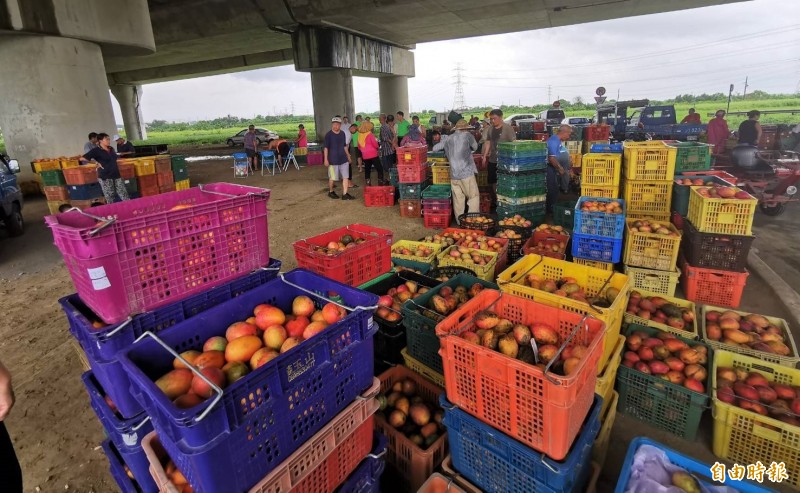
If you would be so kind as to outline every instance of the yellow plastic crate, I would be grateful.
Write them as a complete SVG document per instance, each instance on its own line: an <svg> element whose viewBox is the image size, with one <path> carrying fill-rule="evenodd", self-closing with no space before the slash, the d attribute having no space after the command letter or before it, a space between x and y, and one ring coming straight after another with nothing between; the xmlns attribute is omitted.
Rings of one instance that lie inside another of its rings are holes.
<svg viewBox="0 0 800 493"><path fill-rule="evenodd" d="M622 154L600 153L583 154L582 165L581 182L582 186L589 185L603 187L618 186L620 181L622 162Z"/></svg>
<svg viewBox="0 0 800 493"><path fill-rule="evenodd" d="M609 198L619 198L619 186L607 186L585 185L582 182L581 189L581 196Z"/></svg>
<svg viewBox="0 0 800 493"><path fill-rule="evenodd" d="M651 141L647 142L624 142L624 175L627 179L634 180L659 181L671 181L674 176L674 172L677 155L677 148L667 146L661 141Z"/></svg>
<svg viewBox="0 0 800 493"><path fill-rule="evenodd" d="M175 184L176 191L189 189L191 187L189 178L185 180L176 181Z"/></svg>
<svg viewBox="0 0 800 493"><path fill-rule="evenodd" d="M681 272L677 267L672 271L665 271L635 267L625 265L625 273L630 277L630 286L632 290L642 291L646 291L654 294L674 297L676 288L680 278Z"/></svg>
<svg viewBox="0 0 800 493"><path fill-rule="evenodd" d="M136 176L143 176L155 174L156 170L155 165L155 160L151 158L136 158L133 162Z"/></svg>
<svg viewBox="0 0 800 493"><path fill-rule="evenodd" d="M580 154L582 147L582 142L584 141L573 141L572 140L564 142L564 144L570 154Z"/></svg>
<svg viewBox="0 0 800 493"><path fill-rule="evenodd" d="M448 163L448 159L445 157L428 157L428 161L434 163Z"/></svg>
<svg viewBox="0 0 800 493"><path fill-rule="evenodd" d="M31 163L35 172L39 173L42 171L52 170L56 170L61 169L60 162L58 159L50 159L52 160L39 161L35 161Z"/></svg>
<svg viewBox="0 0 800 493"><path fill-rule="evenodd" d="M577 258L573 258L573 263L586 266L595 268L607 271L614 271L614 263L596 261L587 259Z"/></svg>
<svg viewBox="0 0 800 493"><path fill-rule="evenodd" d="M48 208L51 215L57 214L61 212L61 206L70 206L70 201L47 201Z"/></svg>
<svg viewBox="0 0 800 493"><path fill-rule="evenodd" d="M80 166L80 162L79 157L74 157L70 158L64 158L60 160L60 165L61 169L73 168L76 167Z"/></svg>
<svg viewBox="0 0 800 493"><path fill-rule="evenodd" d="M699 339L699 329L700 321L696 319L691 330L682 330L676 328L631 314L625 311L623 319L626 325L632 323L651 327L689 339ZM643 290L638 290L634 287L632 291L636 291L645 296L659 296L665 299L670 303L679 307L689 309L693 314L697 314L696 304L687 300L664 295Z"/></svg>
<svg viewBox="0 0 800 493"><path fill-rule="evenodd" d="M435 243L421 242L405 240L399 240L392 245L391 250L391 257L394 259L399 259L430 264L435 260L437 255L442 250L442 245ZM398 249L405 248L411 251L415 251L419 246L423 246L431 250L433 252L426 257L420 257L413 255L405 255L396 253Z"/></svg>
<svg viewBox="0 0 800 493"><path fill-rule="evenodd" d="M758 200L754 198L748 199L736 199L708 198L704 197L697 192L696 187L691 187L689 199L688 219L699 232L733 235L751 236L753 220ZM737 192L742 190L736 187Z"/></svg>
<svg viewBox="0 0 800 493"><path fill-rule="evenodd" d="M747 356L721 350L714 353L713 369L710 373L712 380L712 416L714 420L713 437L713 453L717 456L739 465L752 464L760 461L765 467L769 467L773 461L784 464L788 475L786 482L796 488L800 488L800 426L793 426L782 421L725 403L717 399L717 388L716 375L718 367L733 367L759 373L769 381L800 387L800 370L783 366Z"/></svg>
<svg viewBox="0 0 800 493"><path fill-rule="evenodd" d="M594 392L603 398L603 404L601 410L601 416L604 414L611 400L618 368L621 363L623 353L626 339L623 335L619 335L610 358L606 363L602 370L598 373Z"/></svg>
<svg viewBox="0 0 800 493"><path fill-rule="evenodd" d="M601 413L601 427L592 450L592 461L602 465L604 464L610 442L610 436L615 420L619 395L616 391L613 390L610 405L605 412Z"/></svg>
<svg viewBox="0 0 800 493"><path fill-rule="evenodd" d="M629 266L640 267L665 271L673 271L676 265L681 243L681 233L669 222L664 222L663 226L676 236L671 236L654 233L640 232L631 232L632 224L639 219L630 217L626 218L626 231L623 258L623 263Z"/></svg>
<svg viewBox="0 0 800 493"><path fill-rule="evenodd" d="M445 383L443 375L426 366L408 354L407 348L403 348L401 351L401 355L404 361L405 366L424 377L438 386L443 388L445 387Z"/></svg>
<svg viewBox="0 0 800 493"><path fill-rule="evenodd" d="M459 247L454 245L442 251L438 256L438 267L445 267L450 266L467 268L475 272L476 277L489 282L494 282L495 278L495 268L497 261L498 254L495 252L491 252L469 248L469 250L475 250L479 252L483 255L488 255L493 258L485 266L480 266L473 263L468 263L450 256L449 253L452 249Z"/></svg>
<svg viewBox="0 0 800 493"><path fill-rule="evenodd" d="M443 163L436 163L431 167L432 171L432 180L433 184L438 185L450 185L450 168L449 164Z"/></svg>
<svg viewBox="0 0 800 493"><path fill-rule="evenodd" d="M570 153L571 165L572 168L581 168L582 166L582 153L581 155L579 151L575 153Z"/></svg>
<svg viewBox="0 0 800 493"><path fill-rule="evenodd" d="M649 217L653 214L660 215L669 215L672 195L673 181L651 181L625 180L623 183L623 197L626 203L626 211L628 216L639 217Z"/></svg>
<svg viewBox="0 0 800 493"><path fill-rule="evenodd" d="M599 372L611 356L620 331L624 312L627 306L630 289L628 275L585 266L562 260L531 254L523 257L500 274L496 280L501 291L572 312L589 315L606 323L604 338L603 354L598 363ZM596 296L601 289L612 287L619 290L619 294L609 308L594 307L586 303L523 285L524 279L528 274L536 274L545 279L560 279L564 277L573 277L583 287L587 297Z"/></svg>

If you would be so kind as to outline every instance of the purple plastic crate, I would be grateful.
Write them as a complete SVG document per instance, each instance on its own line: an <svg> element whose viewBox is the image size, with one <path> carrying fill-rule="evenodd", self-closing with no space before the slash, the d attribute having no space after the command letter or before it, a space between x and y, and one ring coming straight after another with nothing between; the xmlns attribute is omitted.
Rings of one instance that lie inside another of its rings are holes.
<svg viewBox="0 0 800 493"><path fill-rule="evenodd" d="M131 395L129 378L118 359L119 352L130 347L135 339L146 331L158 333L205 310L238 296L275 278L281 266L281 261L271 259L269 266L226 284L177 303L135 317L118 331L120 324L99 329L92 328L90 310L82 302L77 293L58 300L69 321L69 330L82 346L95 377L108 394L117 407L121 415L127 418L133 417L144 411L140 403Z"/></svg>
<svg viewBox="0 0 800 493"><path fill-rule="evenodd" d="M124 459L111 441L107 439L100 443L109 461L110 471L122 493L158 493L158 489L155 484L147 469L147 478L154 488L147 487L143 487L141 482L132 480L127 474L124 468ZM134 477L138 478L134 472Z"/></svg>
<svg viewBox="0 0 800 493"><path fill-rule="evenodd" d="M183 410L176 408L152 381L172 369L173 356L154 339L147 337L120 355L121 362L131 381L131 391L151 418L164 448L197 491L243 491L253 486L370 386L373 376L373 338L375 331L372 316L378 297L302 269L297 269L200 314L190 321L181 322L159 336L164 343L177 352L198 348L210 337L223 334L231 323L246 319L257 304L267 303L288 311L295 296L310 295L318 307L324 306L332 292L337 294L344 306L354 308L344 319L330 326L322 333L274 359L225 389L217 403L214 397L194 408Z"/></svg>
<svg viewBox="0 0 800 493"><path fill-rule="evenodd" d="M180 191L95 207L88 212L72 211L45 217L81 299L107 324L121 323L130 315L149 311L202 292L248 273L269 262L269 247L267 221L267 206L270 190L224 183L217 183Z"/></svg>
<svg viewBox="0 0 800 493"><path fill-rule="evenodd" d="M605 262L616 263L620 261L622 252L622 239L617 239L591 235L573 234L572 239L572 256L579 258L596 261Z"/></svg>
<svg viewBox="0 0 800 493"><path fill-rule="evenodd" d="M622 239L625 229L625 201L622 199L616 199L581 196L575 206L573 233L577 234L599 236L610 238ZM613 214L602 212L584 212L580 209L582 204L587 201L600 202L604 203L617 202L621 205L622 210L622 214Z"/></svg>
<svg viewBox="0 0 800 493"><path fill-rule="evenodd" d="M385 468L385 457L388 445L388 439L381 433L375 430L374 434L373 447L371 452L359 465L355 470L336 491L338 493L380 493L380 478Z"/></svg>

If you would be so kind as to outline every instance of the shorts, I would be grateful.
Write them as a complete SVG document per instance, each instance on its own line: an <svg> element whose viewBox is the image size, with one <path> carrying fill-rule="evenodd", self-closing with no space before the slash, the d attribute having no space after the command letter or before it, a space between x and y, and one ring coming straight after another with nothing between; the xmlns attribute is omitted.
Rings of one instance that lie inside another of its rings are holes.
<svg viewBox="0 0 800 493"><path fill-rule="evenodd" d="M255 149L245 148L245 152L248 158L250 158L255 157L257 153Z"/></svg>
<svg viewBox="0 0 800 493"><path fill-rule="evenodd" d="M497 163L489 162L487 167L488 175L488 184L492 185L497 184L498 180L497 167Z"/></svg>
<svg viewBox="0 0 800 493"><path fill-rule="evenodd" d="M332 164L328 166L328 176L329 180L335 181L339 181L343 179L349 179L350 177L349 169L350 163L344 163L339 165L332 165Z"/></svg>

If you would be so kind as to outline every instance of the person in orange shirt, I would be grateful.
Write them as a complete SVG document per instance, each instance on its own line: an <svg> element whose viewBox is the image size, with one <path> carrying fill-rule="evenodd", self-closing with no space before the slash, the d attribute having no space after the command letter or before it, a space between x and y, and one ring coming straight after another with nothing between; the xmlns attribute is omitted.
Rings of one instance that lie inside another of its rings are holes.
<svg viewBox="0 0 800 493"><path fill-rule="evenodd" d="M701 118L700 114L696 113L695 108L690 108L688 111L688 115L684 117L680 124L701 124Z"/></svg>
<svg viewBox="0 0 800 493"><path fill-rule="evenodd" d="M727 122L724 118L726 114L724 110L718 110L715 114L715 118L710 120L707 126L707 138L708 144L714 145L713 154L721 154L725 152L726 145L730 132Z"/></svg>
<svg viewBox="0 0 800 493"><path fill-rule="evenodd" d="M278 164L282 167L283 163L283 159L288 155L289 149L289 145L287 140L279 138L271 141L267 144L267 149L275 152L277 158Z"/></svg>

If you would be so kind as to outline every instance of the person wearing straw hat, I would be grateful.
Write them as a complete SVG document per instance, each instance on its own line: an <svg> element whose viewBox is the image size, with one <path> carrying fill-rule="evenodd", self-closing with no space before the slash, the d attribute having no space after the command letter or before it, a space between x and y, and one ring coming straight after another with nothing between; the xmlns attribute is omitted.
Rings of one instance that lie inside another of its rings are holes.
<svg viewBox="0 0 800 493"><path fill-rule="evenodd" d="M472 213L479 212L480 195L476 178L477 170L472 154L477 150L478 145L471 131L472 129L464 119L459 119L454 128L454 133L434 146L432 151L437 152L443 150L450 164L451 186L454 211L457 219L466 211Z"/></svg>

